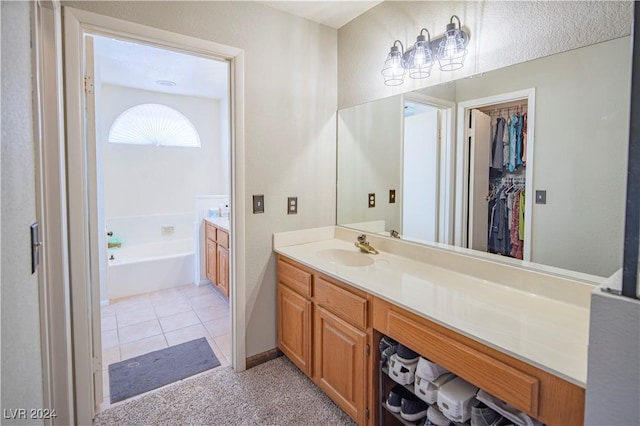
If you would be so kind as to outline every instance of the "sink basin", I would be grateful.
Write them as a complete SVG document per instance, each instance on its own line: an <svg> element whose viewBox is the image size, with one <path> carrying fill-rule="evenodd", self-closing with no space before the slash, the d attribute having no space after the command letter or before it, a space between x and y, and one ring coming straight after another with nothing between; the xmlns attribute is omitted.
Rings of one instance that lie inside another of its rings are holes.
<svg viewBox="0 0 640 426"><path fill-rule="evenodd" d="M322 259L331 263L344 266L359 267L367 266L373 264L374 260L366 254L356 251L341 249L326 249L318 252L317 255Z"/></svg>

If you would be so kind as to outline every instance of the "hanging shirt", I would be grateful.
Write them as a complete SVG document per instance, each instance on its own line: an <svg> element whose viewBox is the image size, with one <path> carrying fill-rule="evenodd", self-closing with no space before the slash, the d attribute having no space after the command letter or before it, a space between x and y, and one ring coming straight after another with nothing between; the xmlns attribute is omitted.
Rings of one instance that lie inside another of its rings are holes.
<svg viewBox="0 0 640 426"><path fill-rule="evenodd" d="M496 125L496 131L494 136L493 145L493 151L492 168L501 172L502 172L503 168L503 152L504 154L503 145L504 134L505 120L502 118L498 118Z"/></svg>
<svg viewBox="0 0 640 426"><path fill-rule="evenodd" d="M524 241L525 237L524 217L525 209L525 192L523 189L519 194L519 239L523 241Z"/></svg>
<svg viewBox="0 0 640 426"><path fill-rule="evenodd" d="M520 115L517 119L516 128L516 158L515 156L516 164L515 162L516 168L522 165L522 146L523 148L522 134L524 119L524 117Z"/></svg>
<svg viewBox="0 0 640 426"><path fill-rule="evenodd" d="M528 114L524 112L523 119L523 124L522 133L523 137L522 164L526 166L526 162L527 140L527 124Z"/></svg>
<svg viewBox="0 0 640 426"><path fill-rule="evenodd" d="M518 116L514 114L511 118L509 128L509 156L508 171L513 173L516 169L517 140Z"/></svg>

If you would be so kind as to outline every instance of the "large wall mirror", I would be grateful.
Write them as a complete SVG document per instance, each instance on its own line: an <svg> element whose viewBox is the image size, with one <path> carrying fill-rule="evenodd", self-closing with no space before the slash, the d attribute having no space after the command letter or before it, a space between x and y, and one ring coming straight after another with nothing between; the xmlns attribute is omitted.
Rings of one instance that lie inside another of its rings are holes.
<svg viewBox="0 0 640 426"><path fill-rule="evenodd" d="M523 194L519 214L523 223L519 231L524 241L524 264L529 267L545 265L597 276L609 276L622 267L631 70L631 37L623 37L417 91L338 110L338 162L337 225L385 235L395 231L405 240L459 250L462 246L479 255L490 256L498 261L516 261L485 247L492 223L491 191L496 188L478 178L477 171L494 156L495 149L477 150L481 144L469 136L473 109L488 121L484 124L478 121L477 126L491 144L499 118L528 115L531 144L527 149L526 166L510 175L504 193ZM481 102L492 98L493 106ZM485 237L484 245L473 243Z"/></svg>

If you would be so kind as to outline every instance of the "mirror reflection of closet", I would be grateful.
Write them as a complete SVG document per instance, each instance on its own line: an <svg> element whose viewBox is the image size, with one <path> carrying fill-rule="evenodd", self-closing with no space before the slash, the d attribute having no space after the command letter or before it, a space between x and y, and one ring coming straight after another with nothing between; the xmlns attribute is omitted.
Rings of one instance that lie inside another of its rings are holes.
<svg viewBox="0 0 640 426"><path fill-rule="evenodd" d="M462 179L469 184L463 191L468 194L466 198L466 227L464 219L462 230L463 245L473 249L519 259L530 260L530 249L531 217L527 208L533 201L531 179L527 179L527 164L533 162L534 128L533 114L529 114L529 102L534 103L534 89L463 102L459 105L460 119L464 121L463 154L468 160L467 176Z"/></svg>

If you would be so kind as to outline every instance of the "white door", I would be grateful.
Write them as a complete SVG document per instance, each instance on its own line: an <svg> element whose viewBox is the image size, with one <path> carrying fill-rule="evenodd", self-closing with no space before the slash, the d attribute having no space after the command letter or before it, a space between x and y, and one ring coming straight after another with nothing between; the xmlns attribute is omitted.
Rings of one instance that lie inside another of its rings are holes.
<svg viewBox="0 0 640 426"><path fill-rule="evenodd" d="M98 205L99 196L98 189L96 128L95 83L94 41L92 36L87 34L84 38L85 44L84 67L85 91L85 119L86 127L85 134L88 160L87 164L89 189L88 193L89 219L90 223L98 223L99 212ZM91 345L93 364L94 406L95 412L99 412L99 406L103 399L102 353L101 342L100 288L100 280L99 241L104 241L104 235L100 234L102 227L94 225L89 227L90 255L90 283L89 293L91 309Z"/></svg>
<svg viewBox="0 0 640 426"><path fill-rule="evenodd" d="M488 203L487 196L489 192L489 170L491 155L491 117L476 109L472 109L470 116L470 128L469 139L470 145L469 196L468 247L476 250L487 251L488 245Z"/></svg>
<svg viewBox="0 0 640 426"><path fill-rule="evenodd" d="M439 198L438 194L439 180L439 112L437 108L424 105L424 111L405 117L404 122L403 185L404 189L403 200L402 234L427 241L438 241L438 226Z"/></svg>

